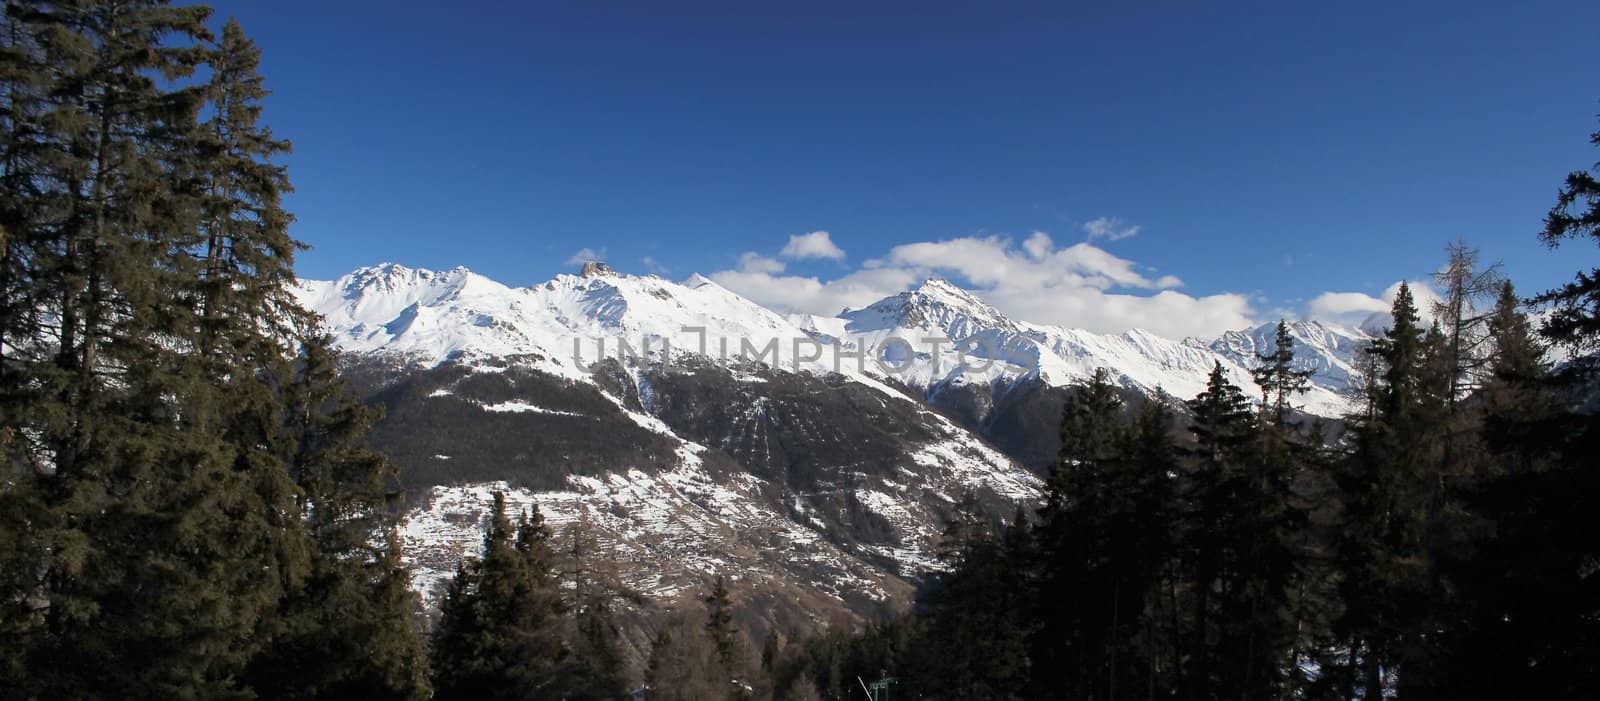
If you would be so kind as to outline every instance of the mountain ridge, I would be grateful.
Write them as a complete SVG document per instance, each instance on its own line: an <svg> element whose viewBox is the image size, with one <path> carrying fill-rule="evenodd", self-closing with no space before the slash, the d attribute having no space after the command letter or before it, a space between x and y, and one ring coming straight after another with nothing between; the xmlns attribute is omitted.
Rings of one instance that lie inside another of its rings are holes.
<svg viewBox="0 0 1600 701"><path fill-rule="evenodd" d="M303 306L322 315L363 398L387 409L373 431L374 442L394 459L414 499L403 536L416 587L430 606L460 556L479 544L487 493L507 490L514 505L537 501L555 526L583 524L618 560L628 587L648 601L668 601L702 585L713 572L729 572L751 596L745 615L757 625L785 629L841 614L861 617L906 603L920 576L936 568L939 536L957 504L971 497L993 518L1006 518L1042 497L1043 476L1058 448L1053 422L1071 385L1106 366L1130 396L1188 397L1197 392L1214 363L1221 363L1235 382L1250 388L1249 362L1270 336L1268 325L1209 341L1166 339L1141 329L1106 335L1013 320L971 292L941 278L834 317L779 314L697 274L680 282L597 267L523 287L510 287L461 267L437 272L385 262L327 281L302 281L293 292ZM1320 324L1291 328L1326 383L1341 382L1358 337ZM1319 409L1337 414L1338 393L1319 385L1307 399Z"/></svg>
<svg viewBox="0 0 1600 701"><path fill-rule="evenodd" d="M388 353L434 365L458 354L488 356L530 355L546 358L559 374L578 377L589 362L619 351L618 341L656 362L687 350L725 360L746 357L777 343L774 367L845 374L872 383L893 376L901 382L931 391L948 382L987 382L1033 375L1057 387L1083 380L1096 367L1108 367L1130 388L1188 396L1198 389L1212 362L1221 361L1235 383L1250 388L1249 369L1269 343L1275 323L1226 332L1215 338L1169 339L1139 328L1107 335L1012 319L973 293L943 278L931 277L915 288L833 317L808 314L783 315L757 304L696 273L677 283L655 275L636 275L610 270L598 275L562 275L528 287L510 287L461 267L442 272L387 263L357 269L333 281L303 281L295 291L303 305L324 315L341 348L356 353ZM1312 387L1304 402L1309 412L1332 416L1349 409L1343 397L1358 350L1370 333L1313 320L1288 321L1301 367L1313 370ZM794 345L800 339L842 345L845 353L880 352L902 369L887 371L878 363L842 362L832 355L809 361ZM933 333L946 342L929 347ZM964 353L950 344L969 341ZM993 363L962 363L970 357Z"/></svg>

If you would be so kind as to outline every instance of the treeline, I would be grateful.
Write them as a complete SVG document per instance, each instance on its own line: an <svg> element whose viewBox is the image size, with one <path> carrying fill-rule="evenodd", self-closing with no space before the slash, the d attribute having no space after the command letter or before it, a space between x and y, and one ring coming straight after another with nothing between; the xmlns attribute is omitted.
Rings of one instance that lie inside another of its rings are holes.
<svg viewBox="0 0 1600 701"><path fill-rule="evenodd" d="M1477 267L1474 251L1457 244L1438 280L1443 294L1426 326L1407 285L1394 298L1391 326L1364 351L1356 411L1335 426L1309 421L1292 408L1308 377L1293 365L1292 338L1280 324L1276 347L1259 358L1254 399L1215 368L1204 391L1177 410L1160 400L1126 408L1104 370L1075 390L1063 411L1061 455L1050 477L1045 505L996 523L966 504L945 532L942 556L950 571L934 578L909 614L849 635L836 631L790 649L776 678L779 698L865 698L862 684L889 674L891 698L970 699L1347 699L1588 698L1600 682L1600 534L1593 511L1600 502L1600 419L1592 412L1600 278L1591 273L1538 299L1557 305L1540 338L1509 283ZM1569 179L1569 193L1549 219L1547 240L1596 235L1598 187L1582 172ZM1558 367L1546 360L1547 340L1575 353ZM1588 203L1587 215L1562 218L1575 201Z"/></svg>

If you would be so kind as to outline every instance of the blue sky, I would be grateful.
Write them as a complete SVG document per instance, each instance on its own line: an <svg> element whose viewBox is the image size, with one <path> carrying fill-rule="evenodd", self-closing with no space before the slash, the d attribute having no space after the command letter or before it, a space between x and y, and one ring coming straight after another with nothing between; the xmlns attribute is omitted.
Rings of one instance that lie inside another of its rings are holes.
<svg viewBox="0 0 1600 701"><path fill-rule="evenodd" d="M945 274L1052 321L1114 328L1117 309L1129 309L1129 323L1185 333L1184 319L1304 313L1315 297L1332 290L1377 295L1396 280L1423 278L1441 262L1443 245L1459 235L1505 266L1525 291L1554 285L1595 260L1593 248L1544 249L1535 234L1564 173L1600 160L1587 143L1600 103L1593 51L1600 3L1249 3L1211 9L1212 3L523 3L519 2L216 2L219 18L236 15L265 51L269 125L296 144L290 165L297 236L314 247L299 258L302 277L327 278L384 259L434 269L463 265L510 284L532 284L564 271L580 248L598 252L620 270L717 273L757 299L804 308L852 299L836 281L855 274L857 297L896 281L872 270ZM1033 288L972 280L971 256L985 241L1037 278ZM779 255L791 237L823 230L845 257ZM1138 234L1074 249L1095 220L1103 233L1137 227ZM1152 308L1106 295L1162 296L1181 303ZM1024 245L1040 230L1052 240L1043 256ZM1073 309L1054 313L1044 303L1059 292ZM906 245L978 241L931 252ZM1031 267L1066 250L1068 262Z"/></svg>

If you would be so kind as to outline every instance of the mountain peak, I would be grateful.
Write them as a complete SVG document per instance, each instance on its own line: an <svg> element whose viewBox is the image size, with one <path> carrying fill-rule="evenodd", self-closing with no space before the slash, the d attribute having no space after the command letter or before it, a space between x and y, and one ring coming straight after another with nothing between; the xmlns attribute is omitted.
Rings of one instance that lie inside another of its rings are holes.
<svg viewBox="0 0 1600 701"><path fill-rule="evenodd" d="M1009 318L987 302L971 292L942 277L935 276L929 278L907 295L908 301L919 307L943 308L937 315L942 316L953 314L966 317L985 326L1009 328L1013 325Z"/></svg>
<svg viewBox="0 0 1600 701"><path fill-rule="evenodd" d="M971 293L946 279L936 276L927 279L915 289L885 298L864 308L845 312L841 317L848 320L850 330L856 332L880 329L925 327L940 330L951 338L963 338L981 328L1014 328L1015 324L998 310Z"/></svg>
<svg viewBox="0 0 1600 701"><path fill-rule="evenodd" d="M430 270L410 267L394 262L385 262L375 265L358 268L342 278L345 290L352 294L361 294L368 290L384 292L392 291L411 286L417 282L431 280L441 274Z"/></svg>
<svg viewBox="0 0 1600 701"><path fill-rule="evenodd" d="M692 274L681 283L684 287L694 289L710 285L717 285L714 281L707 277L697 272Z"/></svg>
<svg viewBox="0 0 1600 701"><path fill-rule="evenodd" d="M585 277L595 277L611 275L615 274L615 271L605 263L600 261L585 261L580 271L580 276Z"/></svg>
<svg viewBox="0 0 1600 701"><path fill-rule="evenodd" d="M991 308L988 304L968 291L945 278L936 275L927 279L908 294L912 296L926 298L954 306L971 307L983 309Z"/></svg>
<svg viewBox="0 0 1600 701"><path fill-rule="evenodd" d="M965 294L965 291L947 279L943 277L935 275L930 277L925 280L917 287L916 291L923 293L937 293L941 292L948 293Z"/></svg>
<svg viewBox="0 0 1600 701"><path fill-rule="evenodd" d="M428 283L438 281L463 281L478 276L463 265L443 271L422 268L415 268L399 263L390 261L358 268L340 278L349 290L371 289L392 290L420 283Z"/></svg>
<svg viewBox="0 0 1600 701"><path fill-rule="evenodd" d="M394 279L410 277L419 272L424 272L396 262L388 261L358 268L350 272L349 277L357 279Z"/></svg>

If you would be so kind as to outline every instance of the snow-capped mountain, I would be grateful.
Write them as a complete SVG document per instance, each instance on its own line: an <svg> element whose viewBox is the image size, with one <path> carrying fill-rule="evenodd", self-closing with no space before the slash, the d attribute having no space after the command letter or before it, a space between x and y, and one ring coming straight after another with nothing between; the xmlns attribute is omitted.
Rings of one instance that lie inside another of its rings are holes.
<svg viewBox="0 0 1600 701"><path fill-rule="evenodd" d="M935 395L947 385L1013 383L1020 379L1035 379L1054 387L1068 386L1086 379L1096 368L1107 368L1128 389L1188 399L1202 390L1213 365L1220 362L1235 384L1248 389L1254 386L1248 369L1258 363L1255 353L1269 350L1274 340L1275 323L1228 334L1210 343L1195 338L1176 342L1138 328L1119 334L1101 334L1010 319L974 295L945 280L934 277L917 288L829 320L807 315L796 320L802 327L894 361L906 361L910 367L895 377ZM1366 335L1313 322L1295 322L1291 327L1299 363L1317 370L1310 390L1301 400L1308 412L1336 416L1346 408L1341 392L1348 381L1353 352ZM934 346L929 338L946 338L950 342Z"/></svg>
<svg viewBox="0 0 1600 701"><path fill-rule="evenodd" d="M583 275L560 275L544 284L514 289L462 268L439 273L387 263L355 271L334 281L304 281L296 293L302 305L323 315L342 350L422 366L516 357L526 365L566 378L585 379L594 363L612 358L644 363L700 358L728 361L765 358L770 365L821 373L835 371L875 385L870 375L846 362L834 369L829 356L795 358L795 343L812 337L783 316L755 304L698 275L677 284L655 276L621 275L600 264L591 264Z"/></svg>
<svg viewBox="0 0 1600 701"><path fill-rule="evenodd" d="M1314 386L1337 393L1347 388L1356 370L1358 352L1374 339L1370 332L1310 320L1285 322L1293 342L1296 369L1312 371L1310 379ZM1211 350L1241 365L1253 363L1260 354L1271 353L1276 343L1276 324L1265 324L1252 329L1227 332L1208 345ZM1343 408L1340 403L1321 408L1326 410Z"/></svg>
<svg viewBox="0 0 1600 701"><path fill-rule="evenodd" d="M778 369L839 373L872 385L883 379L935 392L947 383L968 384L1036 378L1052 386L1066 386L1086 378L1095 368L1106 367L1128 388L1186 398L1199 392L1214 363L1220 362L1237 385L1251 387L1248 369L1272 345L1275 323L1226 333L1216 340L1170 340L1137 328L1121 334L1103 334L1014 320L947 280L932 278L915 289L833 317L777 314L697 275L677 284L655 276L620 275L597 263L586 275L561 275L541 285L514 289L462 268L437 273L390 263L358 270L335 281L304 281L297 292L303 305L323 315L344 351L431 366L449 360L520 357L553 374L581 380L596 361L614 357L650 362L695 357L725 362L757 361ZM1335 416L1347 406L1340 394L1349 380L1356 350L1370 338L1365 332L1308 321L1291 322L1298 364L1315 372L1304 406L1309 412Z"/></svg>
<svg viewBox="0 0 1600 701"><path fill-rule="evenodd" d="M371 401L387 405L373 438L398 464L415 503L406 533L408 555L425 600L432 599L462 553L478 544L486 495L495 487L509 490L513 504L536 501L558 528L579 522L618 559L626 586L657 600L697 590L714 571L735 576L767 623L793 628L834 610L862 614L904 602L916 576L934 566L934 546L955 502L970 493L997 515L1038 498L1040 478L967 430L858 364L829 358L807 330L700 277L677 284L657 277L620 275L599 266L528 288L510 288L463 269L434 272L385 263L326 282L306 281L296 293L302 304L320 313L352 364L348 375Z"/></svg>
<svg viewBox="0 0 1600 701"><path fill-rule="evenodd" d="M1270 326L1227 335L1213 342L1168 340L1140 330L1105 335L1014 320L949 281L938 279L838 317L786 316L762 307L698 275L681 282L617 273L600 264L530 287L510 287L461 268L436 273L390 263L357 270L334 281L304 281L295 292L302 305L320 314L350 363L349 377L369 400L387 408L372 437L398 464L415 503L405 536L418 587L430 600L463 551L479 543L484 505L491 488L509 490L513 504L536 501L558 528L578 524L617 558L626 586L656 600L698 590L713 571L738 577L758 625L799 625L830 610L861 614L904 601L919 574L933 568L936 539L955 503L970 495L998 517L1039 498L1040 470L1055 453L1054 422L1067 387L1106 366L1129 393L1194 396L1216 363L1247 388L1253 353L1272 339ZM1319 375L1306 404L1312 412L1335 413L1357 335L1313 324L1297 324L1293 332Z"/></svg>

